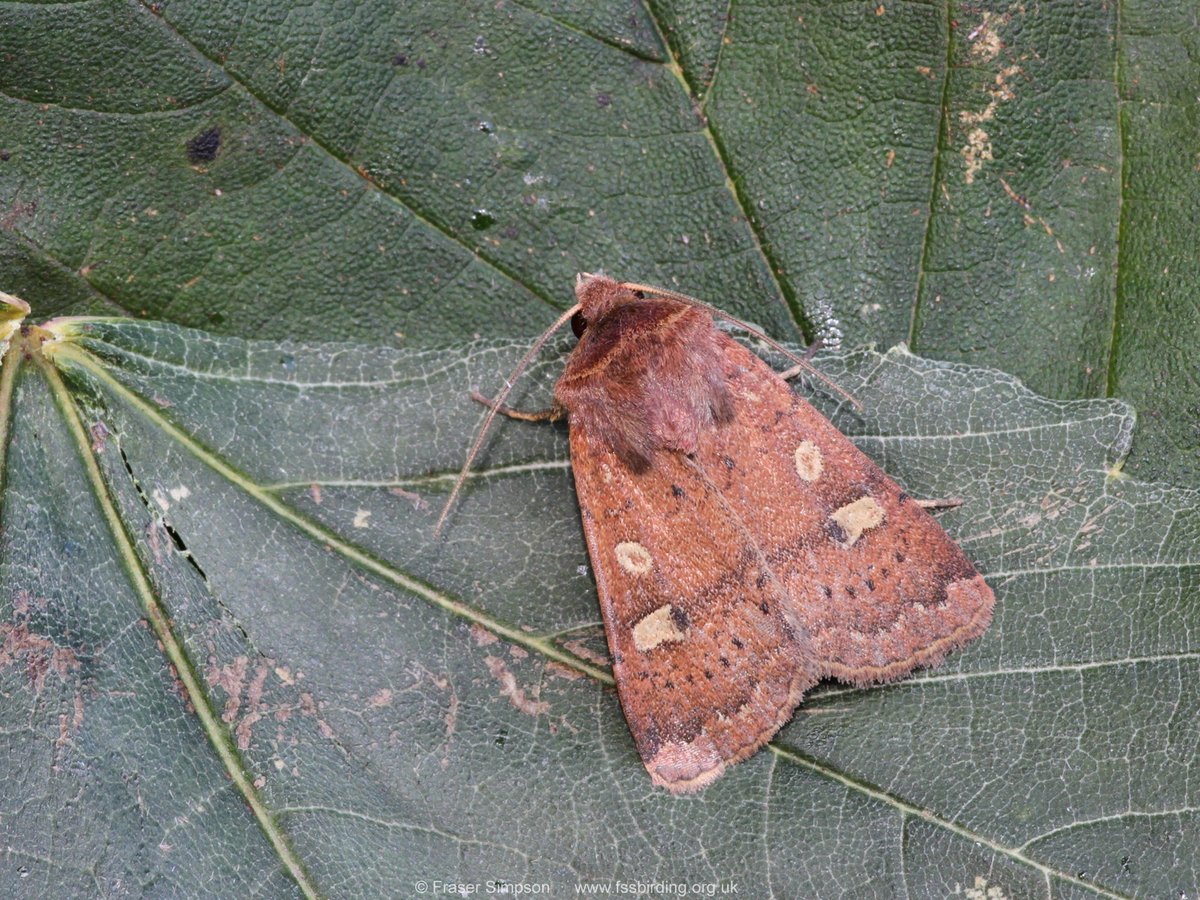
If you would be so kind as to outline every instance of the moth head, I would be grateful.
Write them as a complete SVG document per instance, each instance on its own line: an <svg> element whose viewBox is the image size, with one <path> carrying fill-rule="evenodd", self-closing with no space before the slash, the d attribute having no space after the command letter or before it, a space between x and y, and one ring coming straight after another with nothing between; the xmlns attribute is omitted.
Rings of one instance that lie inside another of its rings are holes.
<svg viewBox="0 0 1200 900"><path fill-rule="evenodd" d="M577 337L581 336L588 325L604 315L616 305L641 299L644 295L624 284L606 276L598 274L581 273L577 275L575 292L580 308L571 319L572 330Z"/></svg>

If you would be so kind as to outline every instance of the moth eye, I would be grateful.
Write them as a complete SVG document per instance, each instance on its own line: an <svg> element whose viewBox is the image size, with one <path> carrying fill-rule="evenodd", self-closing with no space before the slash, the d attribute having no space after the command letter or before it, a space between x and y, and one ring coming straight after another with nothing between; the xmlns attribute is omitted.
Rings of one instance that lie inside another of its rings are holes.
<svg viewBox="0 0 1200 900"><path fill-rule="evenodd" d="M640 300L646 298L645 291L637 290L633 292L635 297Z"/></svg>
<svg viewBox="0 0 1200 900"><path fill-rule="evenodd" d="M587 326L587 322L581 311L574 313L571 319L571 327L574 334L577 338L581 337Z"/></svg>

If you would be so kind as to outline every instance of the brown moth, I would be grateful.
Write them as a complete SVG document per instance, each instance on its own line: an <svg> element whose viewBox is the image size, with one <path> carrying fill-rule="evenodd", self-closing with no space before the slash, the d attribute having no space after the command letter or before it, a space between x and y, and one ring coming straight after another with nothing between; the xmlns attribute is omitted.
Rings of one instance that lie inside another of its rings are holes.
<svg viewBox="0 0 1200 900"><path fill-rule="evenodd" d="M759 749L788 720L807 689L826 676L859 685L893 681L920 666L932 666L983 632L992 618L993 593L964 554L934 519L758 357L715 327L710 309L680 294L597 276L579 277L577 302L529 351L517 372L569 317L579 339L554 390L554 407L541 413L517 413L502 406L513 379L495 401L467 461L468 466L496 412L529 419L568 418L573 475L622 708L652 782L678 794L698 790ZM442 524L462 482L461 475L437 525Z"/></svg>

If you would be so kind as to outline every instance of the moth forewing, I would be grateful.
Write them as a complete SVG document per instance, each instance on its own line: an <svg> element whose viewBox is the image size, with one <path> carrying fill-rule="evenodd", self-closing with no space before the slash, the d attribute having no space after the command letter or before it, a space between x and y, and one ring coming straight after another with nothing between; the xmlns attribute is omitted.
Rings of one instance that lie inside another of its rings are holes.
<svg viewBox="0 0 1200 900"><path fill-rule="evenodd" d="M573 473L622 709L653 782L677 793L699 789L762 746L785 723L812 682L825 675L858 684L894 680L920 665L933 665L987 628L994 600L990 588L937 522L759 358L715 328L708 310L684 294L587 275L576 282L578 342L555 389L556 404L568 415Z"/></svg>

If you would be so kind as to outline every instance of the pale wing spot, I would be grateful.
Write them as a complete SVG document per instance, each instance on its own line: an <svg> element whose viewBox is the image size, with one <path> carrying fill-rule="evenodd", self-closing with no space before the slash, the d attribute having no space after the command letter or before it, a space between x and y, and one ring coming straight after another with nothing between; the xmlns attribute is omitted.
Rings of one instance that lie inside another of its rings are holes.
<svg viewBox="0 0 1200 900"><path fill-rule="evenodd" d="M643 575L649 573L653 567L653 558L647 549L639 543L626 541L616 545L615 552L618 563L628 573L634 575Z"/></svg>
<svg viewBox="0 0 1200 900"><path fill-rule="evenodd" d="M864 532L883 523L885 516L884 508L871 496L865 496L836 510L830 517L842 530L846 536L842 546L848 548L854 545Z"/></svg>
<svg viewBox="0 0 1200 900"><path fill-rule="evenodd" d="M633 627L633 634L635 645L639 651L646 652L666 642L684 640L686 636L677 626L672 614L673 610L671 604L665 604L643 618Z"/></svg>
<svg viewBox="0 0 1200 900"><path fill-rule="evenodd" d="M801 442L795 451L795 467L800 478L808 482L816 482L820 477L823 470L823 458L818 448L813 442L806 440Z"/></svg>

